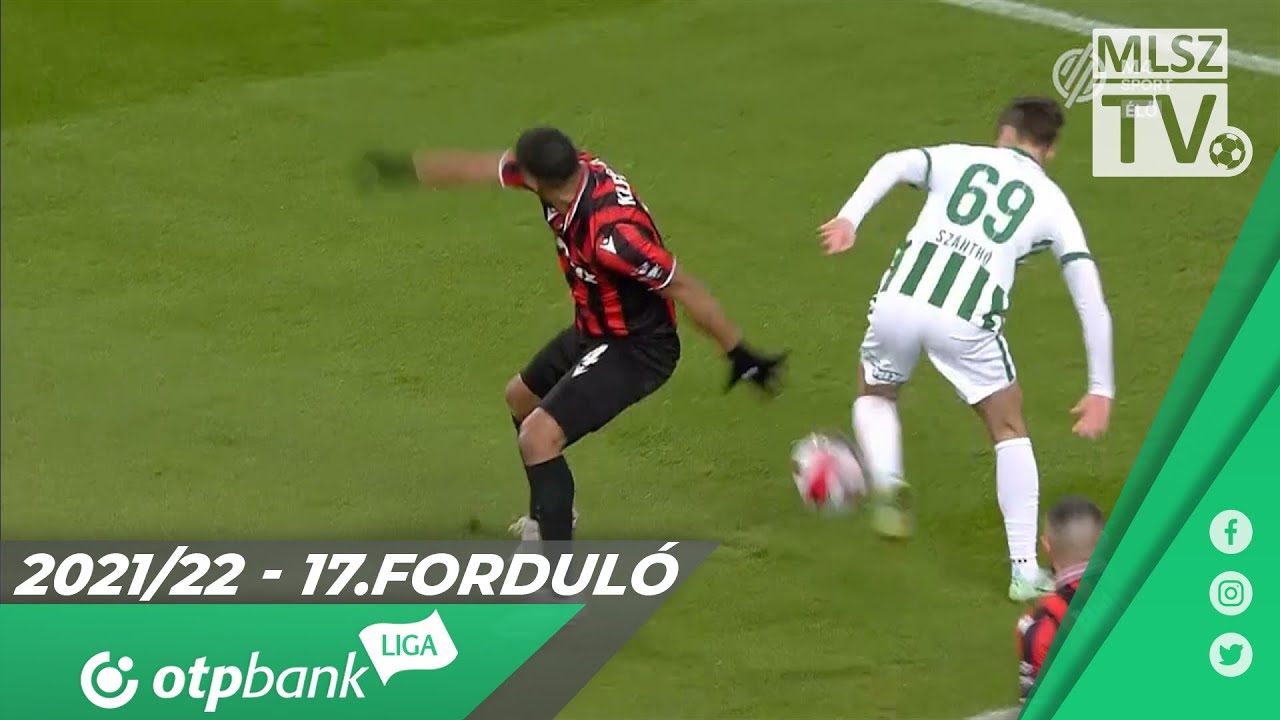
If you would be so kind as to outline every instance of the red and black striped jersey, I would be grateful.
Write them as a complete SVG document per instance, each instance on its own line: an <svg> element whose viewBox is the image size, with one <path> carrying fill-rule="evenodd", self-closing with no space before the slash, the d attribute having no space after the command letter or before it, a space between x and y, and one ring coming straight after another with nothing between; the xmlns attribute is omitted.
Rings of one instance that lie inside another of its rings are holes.
<svg viewBox="0 0 1280 720"><path fill-rule="evenodd" d="M584 336L616 338L676 333L675 305L657 292L670 285L676 269L676 260L662 242L662 238L646 207L637 197L627 179L590 154L582 153L579 160L584 170L573 205L564 213L542 201L542 214L556 238L559 262L575 304L575 325ZM515 160L507 153L500 162L499 177L504 187L529 189Z"/></svg>
<svg viewBox="0 0 1280 720"><path fill-rule="evenodd" d="M1054 639L1066 616L1070 604L1077 590L1085 568L1083 564L1058 574L1055 591L1042 597L1031 611L1020 618L1016 628L1016 633L1019 655L1019 681L1022 700L1026 699L1045 664Z"/></svg>

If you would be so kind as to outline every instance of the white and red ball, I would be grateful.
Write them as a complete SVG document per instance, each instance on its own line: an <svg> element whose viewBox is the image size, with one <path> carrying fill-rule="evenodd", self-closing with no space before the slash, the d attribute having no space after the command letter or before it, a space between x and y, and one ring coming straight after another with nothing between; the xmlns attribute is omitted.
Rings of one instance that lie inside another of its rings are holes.
<svg viewBox="0 0 1280 720"><path fill-rule="evenodd" d="M794 445L792 451L793 479L802 498L807 505L820 509L844 510L851 509L866 492L867 486L865 475L860 464L849 443L838 437L816 433L803 438Z"/></svg>

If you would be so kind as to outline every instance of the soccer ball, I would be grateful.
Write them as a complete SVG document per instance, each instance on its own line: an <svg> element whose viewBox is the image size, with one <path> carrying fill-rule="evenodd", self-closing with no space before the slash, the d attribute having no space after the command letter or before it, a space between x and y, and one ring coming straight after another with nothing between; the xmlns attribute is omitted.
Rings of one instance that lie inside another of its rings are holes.
<svg viewBox="0 0 1280 720"><path fill-rule="evenodd" d="M1241 165L1246 157L1246 146L1244 140L1231 132L1224 132L1215 138L1211 144L1209 156L1212 162L1219 168L1223 170L1231 170Z"/></svg>
<svg viewBox="0 0 1280 720"><path fill-rule="evenodd" d="M792 447L793 480L804 502L812 508L827 510L850 510L866 492L866 478L861 466L849 443L836 436L816 433L803 438Z"/></svg>

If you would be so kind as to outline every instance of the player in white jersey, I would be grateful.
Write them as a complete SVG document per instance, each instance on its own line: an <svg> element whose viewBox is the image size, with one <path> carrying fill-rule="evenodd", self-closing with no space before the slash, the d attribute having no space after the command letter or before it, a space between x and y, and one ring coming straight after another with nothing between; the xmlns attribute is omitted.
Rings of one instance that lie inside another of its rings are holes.
<svg viewBox="0 0 1280 720"><path fill-rule="evenodd" d="M921 355L925 355L984 421L994 445L999 506L1004 517L1011 561L1010 599L1024 602L1053 587L1036 558L1039 482L1037 466L1022 414L1022 398L1012 357L1002 331L1018 264L1036 252L1050 252L1058 261L1082 323L1088 368L1087 392L1074 409L1076 434L1093 440L1107 429L1114 390L1111 321L1097 271L1078 219L1062 191L1045 173L1043 165L1052 158L1064 115L1056 102L1041 98L1018 99L1000 116L995 147L955 144L890 152L878 159L840 213L819 230L828 255L844 252L854 245L857 229L869 211L897 184L908 183L928 193L922 211L884 274L872 302L868 328L862 345L859 395L853 405L853 427L873 486L872 523L883 536L909 537L913 523L906 506L900 426L896 402L898 391L910 378Z"/></svg>

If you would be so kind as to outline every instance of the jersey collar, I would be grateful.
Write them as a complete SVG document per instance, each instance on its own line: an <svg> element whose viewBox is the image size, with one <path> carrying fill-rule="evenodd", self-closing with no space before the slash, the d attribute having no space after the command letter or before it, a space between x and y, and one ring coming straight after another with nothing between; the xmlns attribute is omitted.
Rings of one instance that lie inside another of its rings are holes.
<svg viewBox="0 0 1280 720"><path fill-rule="evenodd" d="M1006 146L1007 149L1026 158L1039 165L1039 161L1031 154L1021 148L1010 146Z"/></svg>
<svg viewBox="0 0 1280 720"><path fill-rule="evenodd" d="M1088 563L1084 562L1069 566L1058 572L1055 577L1055 585L1060 588L1079 581L1085 573Z"/></svg>
<svg viewBox="0 0 1280 720"><path fill-rule="evenodd" d="M573 220L579 205L586 190L591 173L580 160L579 166L583 169L582 177L573 203L566 214L563 226L567 232L570 224Z"/></svg>

